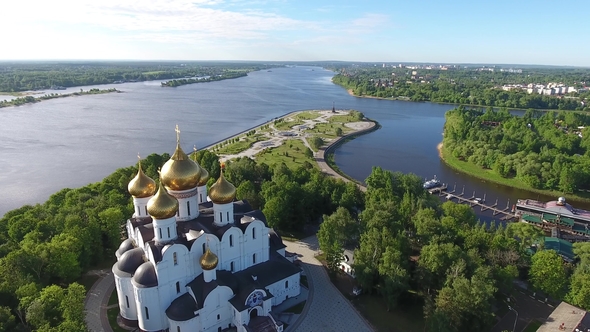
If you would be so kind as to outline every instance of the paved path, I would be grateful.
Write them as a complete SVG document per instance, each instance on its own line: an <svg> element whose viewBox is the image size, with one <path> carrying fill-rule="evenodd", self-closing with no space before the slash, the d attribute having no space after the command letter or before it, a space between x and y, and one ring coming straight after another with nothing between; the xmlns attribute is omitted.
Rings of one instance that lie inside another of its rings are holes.
<svg viewBox="0 0 590 332"><path fill-rule="evenodd" d="M352 136L356 136L372 131L377 124L374 122L370 122L365 128L343 136L330 142L328 146L322 148L316 152L314 158L318 165L321 171L329 176L341 179L346 182L352 181L341 175L329 166L325 160L325 154L330 152L331 149L336 146L336 144L342 140ZM362 185L357 183L358 187L363 191L366 191L366 187Z"/></svg>
<svg viewBox="0 0 590 332"><path fill-rule="evenodd" d="M112 272L104 270L99 272L101 276L94 284L86 296L85 303L85 319L87 326L89 332L114 332L111 328L108 320L106 307L107 307L109 298L115 287Z"/></svg>
<svg viewBox="0 0 590 332"><path fill-rule="evenodd" d="M285 241L287 251L298 254L301 264L307 276L308 283L310 287L308 299L305 307L299 319L292 325L288 326L287 332L353 332L374 331L368 323L356 310L353 306L340 292L333 284L330 280L324 268L321 264L314 256L319 248L316 235L315 235L297 242L293 242Z"/></svg>

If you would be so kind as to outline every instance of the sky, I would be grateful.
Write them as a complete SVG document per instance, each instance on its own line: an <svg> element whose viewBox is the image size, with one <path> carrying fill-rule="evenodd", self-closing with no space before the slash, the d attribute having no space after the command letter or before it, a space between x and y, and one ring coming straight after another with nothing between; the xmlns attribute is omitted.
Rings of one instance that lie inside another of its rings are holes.
<svg viewBox="0 0 590 332"><path fill-rule="evenodd" d="M306 0L17 0L4 2L0 8L0 60L65 60L85 59L108 60L246 60L277 61L318 61L329 60L377 62L482 63L560 65L590 67L590 27L587 16L590 11L590 0L555 1L535 0Z"/></svg>

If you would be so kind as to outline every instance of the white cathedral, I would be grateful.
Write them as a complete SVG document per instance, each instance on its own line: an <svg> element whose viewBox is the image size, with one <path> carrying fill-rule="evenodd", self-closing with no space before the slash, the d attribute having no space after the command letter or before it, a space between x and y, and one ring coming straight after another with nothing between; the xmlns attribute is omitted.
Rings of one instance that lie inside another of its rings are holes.
<svg viewBox="0 0 590 332"><path fill-rule="evenodd" d="M117 260L112 269L114 276L121 318L128 326L136 326L143 331L161 331L178 332L209 331L213 332L229 330L238 332L283 331L283 325L271 315L271 308L300 293L300 269L286 257L285 246L276 232L268 226L261 211L252 209L247 201L235 201L236 188L223 177L223 169L218 179L207 192L208 172L182 151L177 129L177 145L174 153L161 169L159 186L139 168L137 175L129 182L128 189L133 198L135 212L126 225L128 236L116 252Z"/></svg>

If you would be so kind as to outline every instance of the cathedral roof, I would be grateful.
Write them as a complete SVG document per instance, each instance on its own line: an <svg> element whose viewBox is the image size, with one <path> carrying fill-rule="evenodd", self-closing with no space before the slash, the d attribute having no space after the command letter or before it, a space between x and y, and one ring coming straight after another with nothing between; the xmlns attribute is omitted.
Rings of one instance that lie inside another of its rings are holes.
<svg viewBox="0 0 590 332"><path fill-rule="evenodd" d="M113 272L120 277L131 277L135 272L138 267L145 262L145 258L143 249L139 248L135 248L128 251L122 254L117 263L114 264L113 268Z"/></svg>
<svg viewBox="0 0 590 332"><path fill-rule="evenodd" d="M135 247L132 240L130 239L125 239L121 244L115 254L116 254L117 259L118 258L123 254L128 251L135 248Z"/></svg>
<svg viewBox="0 0 590 332"><path fill-rule="evenodd" d="M165 312L168 318L177 321L186 321L195 317L196 313L199 309L194 299L189 293L185 293L179 297L174 300Z"/></svg>
<svg viewBox="0 0 590 332"><path fill-rule="evenodd" d="M145 288L154 287L158 286L158 281L154 265L150 262L144 262L136 271L133 277L133 281L136 286L140 288Z"/></svg>
<svg viewBox="0 0 590 332"><path fill-rule="evenodd" d="M141 161L138 164L138 172L136 176L129 182L128 187L128 192L133 196L137 198L144 198L152 196L155 194L157 189L155 181L144 174L141 165Z"/></svg>
<svg viewBox="0 0 590 332"><path fill-rule="evenodd" d="M269 230L269 234L270 246L271 252L276 252L276 251L281 249L286 248L286 246L283 242L282 239L278 233L272 228L270 229Z"/></svg>

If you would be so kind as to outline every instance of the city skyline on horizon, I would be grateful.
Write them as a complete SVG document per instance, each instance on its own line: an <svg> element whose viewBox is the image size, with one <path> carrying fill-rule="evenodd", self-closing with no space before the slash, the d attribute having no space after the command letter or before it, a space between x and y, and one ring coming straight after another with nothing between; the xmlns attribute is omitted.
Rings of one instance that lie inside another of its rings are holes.
<svg viewBox="0 0 590 332"><path fill-rule="evenodd" d="M311 5L293 0L146 0L139 5L128 1L105 0L98 3L87 0L57 0L50 3L26 0L8 4L8 14L0 23L2 31L14 31L3 36L4 45L10 45L0 55L0 61L28 60L85 61L121 60L134 61L262 61L311 62L335 61L373 63L491 64L504 65L533 65L579 67L590 67L587 56L590 47L580 39L586 29L584 15L590 8L590 2L574 1L575 7L544 0L524 0L517 3L501 0L491 4L479 4L464 0L453 0L444 4L427 0L393 5L383 0L372 0L361 4L350 0L321 0Z"/></svg>

